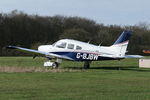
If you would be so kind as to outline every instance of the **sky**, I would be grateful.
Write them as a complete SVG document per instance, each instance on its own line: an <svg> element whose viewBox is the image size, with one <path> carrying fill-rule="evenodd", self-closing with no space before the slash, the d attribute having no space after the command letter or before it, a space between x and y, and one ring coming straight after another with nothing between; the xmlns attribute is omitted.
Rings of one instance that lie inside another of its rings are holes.
<svg viewBox="0 0 150 100"><path fill-rule="evenodd" d="M150 23L150 12L149 14L150 8L150 0L0 0L0 13L9 13L13 10L15 10L22 11L28 14L36 14L44 16L53 16L57 15L70 16L77 16L87 18L96 21L96 23L102 23L106 25L114 24L119 25L134 25L139 23L140 22L145 22Z"/></svg>

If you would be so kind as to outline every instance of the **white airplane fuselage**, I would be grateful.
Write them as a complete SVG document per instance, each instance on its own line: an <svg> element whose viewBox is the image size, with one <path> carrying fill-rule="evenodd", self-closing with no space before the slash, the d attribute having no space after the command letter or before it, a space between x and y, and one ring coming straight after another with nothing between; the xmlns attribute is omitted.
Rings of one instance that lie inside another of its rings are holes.
<svg viewBox="0 0 150 100"><path fill-rule="evenodd" d="M122 53L117 51L118 47L112 46L104 47L106 46L98 46L91 44L75 40L67 39L64 39L60 40L52 45L42 45L38 47L38 51L46 52L48 53L52 53L63 56L66 56L72 59L69 60L80 61L88 61L105 60L110 60L121 59L125 56L120 54ZM64 46L61 47L60 45L63 44L64 42ZM128 41L127 42L123 44L126 45L127 45Z"/></svg>

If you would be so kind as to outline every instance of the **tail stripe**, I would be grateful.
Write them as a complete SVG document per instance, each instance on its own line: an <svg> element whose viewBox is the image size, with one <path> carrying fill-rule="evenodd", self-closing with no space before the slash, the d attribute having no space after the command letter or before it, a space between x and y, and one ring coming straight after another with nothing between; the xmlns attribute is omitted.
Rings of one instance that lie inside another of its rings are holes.
<svg viewBox="0 0 150 100"><path fill-rule="evenodd" d="M131 35L131 31L123 31L123 32L115 42L114 45L122 43L128 41Z"/></svg>

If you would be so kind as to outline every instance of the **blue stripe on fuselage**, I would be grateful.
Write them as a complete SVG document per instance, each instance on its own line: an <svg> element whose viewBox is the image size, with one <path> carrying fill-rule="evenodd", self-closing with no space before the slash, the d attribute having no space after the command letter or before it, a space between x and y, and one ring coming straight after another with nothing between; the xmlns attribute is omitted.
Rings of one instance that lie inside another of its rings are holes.
<svg viewBox="0 0 150 100"><path fill-rule="evenodd" d="M90 53L80 52L49 52L55 54L62 56L65 56L70 58L74 60L75 61L91 61L104 60L117 60L114 58L106 57L102 57L98 54L94 53Z"/></svg>

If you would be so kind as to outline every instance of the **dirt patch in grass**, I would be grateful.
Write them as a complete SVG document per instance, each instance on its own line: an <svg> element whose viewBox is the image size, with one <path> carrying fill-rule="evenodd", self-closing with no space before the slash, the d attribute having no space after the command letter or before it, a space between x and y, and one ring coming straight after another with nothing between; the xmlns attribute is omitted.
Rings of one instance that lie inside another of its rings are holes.
<svg viewBox="0 0 150 100"><path fill-rule="evenodd" d="M67 68L63 69L60 68L56 69L49 68L39 67L10 67L6 66L4 67L0 67L0 72L7 72L11 73L14 72L79 72L86 71L83 69L71 69Z"/></svg>

